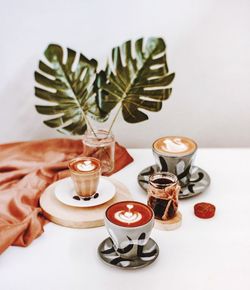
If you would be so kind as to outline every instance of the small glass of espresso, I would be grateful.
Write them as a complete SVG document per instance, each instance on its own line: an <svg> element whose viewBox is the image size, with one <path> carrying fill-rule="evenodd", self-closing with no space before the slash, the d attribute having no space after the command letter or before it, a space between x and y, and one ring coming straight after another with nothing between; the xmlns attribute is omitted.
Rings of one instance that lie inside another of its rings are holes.
<svg viewBox="0 0 250 290"><path fill-rule="evenodd" d="M159 220L165 221L171 219L176 215L178 207L178 198L179 192L181 188L179 184L177 176L171 173L167 172L159 172L154 174L149 177L148 194L148 199L147 204L151 207L154 212L155 218Z"/></svg>

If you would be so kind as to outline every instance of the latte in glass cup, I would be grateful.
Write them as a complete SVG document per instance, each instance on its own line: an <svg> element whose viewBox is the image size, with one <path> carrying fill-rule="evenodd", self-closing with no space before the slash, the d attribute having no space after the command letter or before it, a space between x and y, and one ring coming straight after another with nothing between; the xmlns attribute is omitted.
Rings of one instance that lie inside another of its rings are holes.
<svg viewBox="0 0 250 290"><path fill-rule="evenodd" d="M101 173L101 165L99 160L95 158L91 157L77 157L79 158L72 159L69 163L69 168L71 175L72 180L73 180L76 193L81 196L85 197L89 197L95 194L98 186Z"/></svg>

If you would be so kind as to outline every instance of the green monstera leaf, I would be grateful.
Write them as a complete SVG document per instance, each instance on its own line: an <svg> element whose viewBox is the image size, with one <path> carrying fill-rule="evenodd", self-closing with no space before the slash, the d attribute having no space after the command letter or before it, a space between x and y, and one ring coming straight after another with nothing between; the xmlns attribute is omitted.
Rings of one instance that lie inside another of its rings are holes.
<svg viewBox="0 0 250 290"><path fill-rule="evenodd" d="M41 114L53 116L52 118L44 121L46 125L52 128L57 128L58 131L65 134L82 135L86 130L88 120L86 116L89 115L99 121L104 121L107 114L103 114L97 106L93 83L94 84L96 77L96 72L97 62L93 59L90 60L81 54L77 56L76 52L68 48L66 57L64 56L63 49L58 45L50 44L45 51L46 63L41 61L39 63L39 71L35 71L35 79L39 87L35 87L35 95L39 98L52 103L48 105L37 105L36 110Z"/></svg>
<svg viewBox="0 0 250 290"><path fill-rule="evenodd" d="M145 41L141 38L132 43L131 41L127 41L119 47L115 47L112 51L112 55L105 72L103 70L98 76L98 82L99 92L97 97L97 101L100 109L108 113L116 106L120 104L118 112L122 110L123 119L130 123L137 123L148 119L148 117L142 110L157 112L161 110L162 106L162 101L168 99L171 93L170 85L174 78L174 73L169 74L166 58L166 47L163 39L159 38L150 38Z"/></svg>

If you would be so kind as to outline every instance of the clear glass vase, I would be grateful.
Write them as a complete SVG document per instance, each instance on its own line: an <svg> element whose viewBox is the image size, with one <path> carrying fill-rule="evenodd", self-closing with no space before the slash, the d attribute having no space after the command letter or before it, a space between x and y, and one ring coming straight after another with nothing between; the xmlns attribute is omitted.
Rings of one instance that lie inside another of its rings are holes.
<svg viewBox="0 0 250 290"><path fill-rule="evenodd" d="M105 130L96 130L92 131L87 131L84 136L83 138L83 142L84 148L83 152L85 156L91 156L96 158L100 160L101 164L102 173L107 174L111 172L114 168L114 163L115 145L115 141L114 137L112 133Z"/></svg>

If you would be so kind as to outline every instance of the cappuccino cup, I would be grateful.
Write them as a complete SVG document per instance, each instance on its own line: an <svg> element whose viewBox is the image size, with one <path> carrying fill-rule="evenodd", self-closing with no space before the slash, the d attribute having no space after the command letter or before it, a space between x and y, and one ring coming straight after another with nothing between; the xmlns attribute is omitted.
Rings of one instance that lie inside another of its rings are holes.
<svg viewBox="0 0 250 290"><path fill-rule="evenodd" d="M70 161L68 166L70 171L71 177L73 181L76 193L80 196L85 197L90 197L95 194L98 186L101 173L101 164L99 160L95 158L91 157L77 157L79 158L75 158Z"/></svg>
<svg viewBox="0 0 250 290"><path fill-rule="evenodd" d="M104 219L106 228L113 242L114 248L117 253L121 258L129 260L133 260L139 258L143 251L143 248L147 243L154 225L154 214L152 209L146 205L142 203L134 201L124 201L113 204L107 208Z"/></svg>
<svg viewBox="0 0 250 290"><path fill-rule="evenodd" d="M198 148L196 142L191 139L187 137L177 136L165 136L167 137L162 137L153 142L152 148L153 154L159 171L164 172L168 172L172 173L177 176L181 186L185 186L188 182L190 177L191 170L197 149Z"/></svg>

